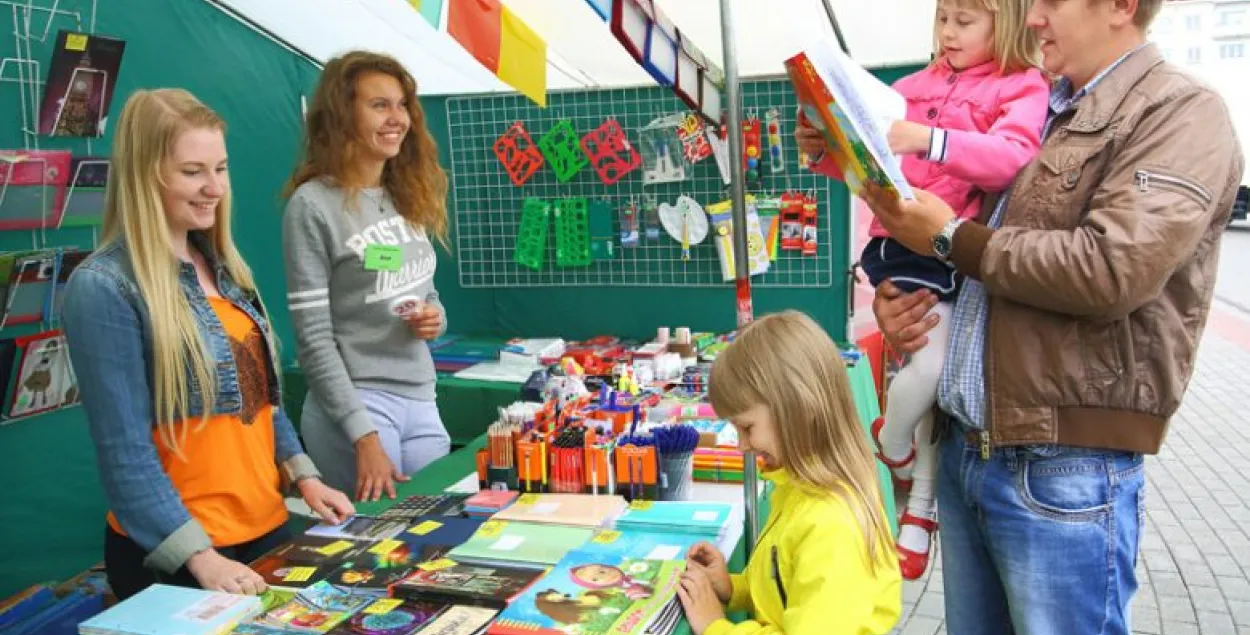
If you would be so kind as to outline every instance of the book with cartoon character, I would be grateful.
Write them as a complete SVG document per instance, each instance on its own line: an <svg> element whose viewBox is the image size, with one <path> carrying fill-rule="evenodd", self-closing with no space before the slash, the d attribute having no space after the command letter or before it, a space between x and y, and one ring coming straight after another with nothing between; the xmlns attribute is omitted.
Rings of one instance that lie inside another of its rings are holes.
<svg viewBox="0 0 1250 635"><path fill-rule="evenodd" d="M419 569L408 578L397 583L391 587L392 597L501 608L543 575L542 570L515 567L476 565L445 560L448 566L434 568L426 564L426 569Z"/></svg>
<svg viewBox="0 0 1250 635"><path fill-rule="evenodd" d="M543 634L562 635L573 631L583 635L623 635L646 632L649 626L667 616L685 565L684 560L649 560L621 556L622 549L615 549L609 544L571 552L545 576L514 600L488 629L488 635L530 635ZM622 545L633 544L625 540Z"/></svg>

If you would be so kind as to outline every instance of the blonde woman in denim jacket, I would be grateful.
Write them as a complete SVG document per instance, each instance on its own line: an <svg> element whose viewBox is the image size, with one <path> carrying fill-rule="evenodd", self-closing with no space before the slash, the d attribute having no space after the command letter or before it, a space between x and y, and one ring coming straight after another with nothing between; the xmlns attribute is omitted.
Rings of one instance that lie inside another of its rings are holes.
<svg viewBox="0 0 1250 635"><path fill-rule="evenodd" d="M251 595L265 590L263 579L245 564L285 539L284 488L294 485L313 509L332 522L355 512L345 495L324 485L316 468L304 453L290 419L282 413L273 335L250 271L235 248L230 232L230 194L222 120L185 90L136 91L126 103L117 126L104 215L103 245L70 277L61 316L99 464L100 478L109 503L105 543L105 560L109 583L121 600L157 581Z"/></svg>

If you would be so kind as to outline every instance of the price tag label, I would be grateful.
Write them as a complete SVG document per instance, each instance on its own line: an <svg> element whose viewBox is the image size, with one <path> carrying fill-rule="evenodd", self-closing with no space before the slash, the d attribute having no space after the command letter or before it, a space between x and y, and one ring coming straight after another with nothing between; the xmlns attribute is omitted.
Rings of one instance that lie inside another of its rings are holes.
<svg viewBox="0 0 1250 635"><path fill-rule="evenodd" d="M286 575L282 578L284 582L304 582L310 580L316 571L316 567L293 567L288 570Z"/></svg>
<svg viewBox="0 0 1250 635"><path fill-rule="evenodd" d="M326 556L333 556L351 548L356 545L352 542L345 540L338 540L338 541L328 544L316 550L319 553Z"/></svg>
<svg viewBox="0 0 1250 635"><path fill-rule="evenodd" d="M635 500L631 502L630 507L631 510L642 511L646 511L652 508L654 502L650 500Z"/></svg>
<svg viewBox="0 0 1250 635"><path fill-rule="evenodd" d="M85 51L88 42L89 36L81 33L71 33L67 35L66 40L65 49L69 51L75 51L80 52Z"/></svg>
<svg viewBox="0 0 1250 635"><path fill-rule="evenodd" d="M368 551L377 555L384 556L389 555L390 553L404 544L402 541L393 539L389 539L380 541Z"/></svg>
<svg viewBox="0 0 1250 635"><path fill-rule="evenodd" d="M409 529L409 533L419 536L424 536L442 527L442 523L431 520L427 520Z"/></svg>
<svg viewBox="0 0 1250 635"><path fill-rule="evenodd" d="M612 530L607 530L597 533L592 540L593 543L600 544L610 544L619 539L622 534L620 531Z"/></svg>
<svg viewBox="0 0 1250 635"><path fill-rule="evenodd" d="M394 598L384 598L378 600L363 610L363 614L382 615L390 612L403 604L403 600Z"/></svg>
<svg viewBox="0 0 1250 635"><path fill-rule="evenodd" d="M517 504L522 505L532 505L536 504L540 500L538 494L525 494L520 496L517 500Z"/></svg>
<svg viewBox="0 0 1250 635"><path fill-rule="evenodd" d="M445 558L419 564L417 568L426 571L437 571L454 567L457 563L455 561Z"/></svg>
<svg viewBox="0 0 1250 635"><path fill-rule="evenodd" d="M477 531L477 534L484 538L489 538L499 535L503 530L506 524L504 521L487 521L481 525Z"/></svg>

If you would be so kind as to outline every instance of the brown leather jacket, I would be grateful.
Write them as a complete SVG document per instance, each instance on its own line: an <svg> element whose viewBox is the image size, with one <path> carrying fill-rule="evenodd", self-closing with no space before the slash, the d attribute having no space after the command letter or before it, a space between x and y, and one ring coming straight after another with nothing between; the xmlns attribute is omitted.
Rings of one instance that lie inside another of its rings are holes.
<svg viewBox="0 0 1250 635"><path fill-rule="evenodd" d="M1126 59L1080 101L1075 111L1056 120L1039 156L1018 175L999 230L984 226L994 202L988 200L979 223L963 223L953 238L952 260L961 272L983 282L990 298L985 367L988 423L992 445L1054 444L1157 453L1192 374L1196 350L1208 315L1218 263L1218 248L1243 171L1244 159L1225 104L1217 93L1165 61L1151 44Z"/></svg>

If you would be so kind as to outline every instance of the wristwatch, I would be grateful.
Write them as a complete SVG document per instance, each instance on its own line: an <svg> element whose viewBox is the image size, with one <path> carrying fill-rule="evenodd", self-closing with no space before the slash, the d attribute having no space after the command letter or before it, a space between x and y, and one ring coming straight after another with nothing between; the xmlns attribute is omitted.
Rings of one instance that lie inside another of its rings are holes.
<svg viewBox="0 0 1250 635"><path fill-rule="evenodd" d="M953 237L958 227L963 223L965 219L959 218L953 218L945 224L941 230L935 235L931 239L932 248L937 258L944 263L948 263L953 243Z"/></svg>

